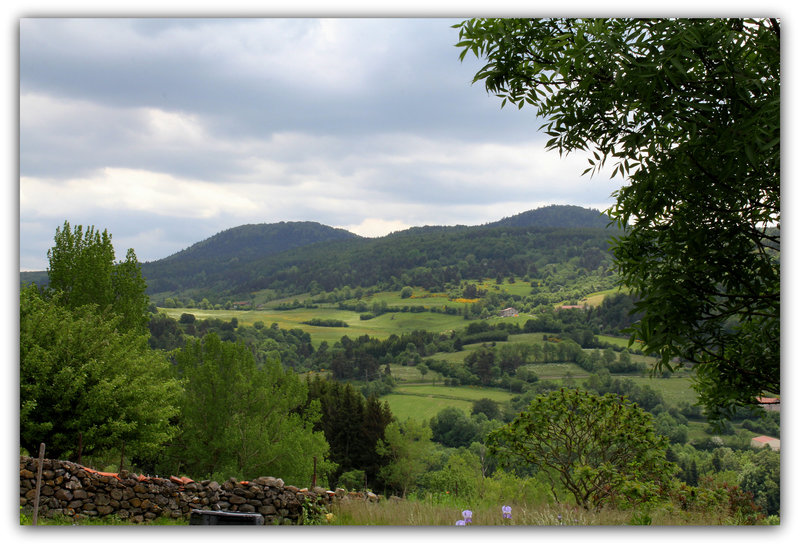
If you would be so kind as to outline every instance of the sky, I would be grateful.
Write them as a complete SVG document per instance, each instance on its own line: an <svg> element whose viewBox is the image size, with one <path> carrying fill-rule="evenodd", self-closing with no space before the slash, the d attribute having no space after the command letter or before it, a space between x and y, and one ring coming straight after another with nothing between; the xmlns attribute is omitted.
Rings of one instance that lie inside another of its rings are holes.
<svg viewBox="0 0 800 547"><path fill-rule="evenodd" d="M121 18L23 18L19 19L19 269L44 270L55 231L65 222L109 230L119 260L132 247L141 262L161 259L226 229L245 224L311 220L371 237L419 225L481 224L549 204L572 204L605 210L621 180L580 175L587 166L585 158L546 150L534 109L501 108L499 99L471 80L481 63L471 55L459 62L457 18L427 16L420 18Z"/></svg>

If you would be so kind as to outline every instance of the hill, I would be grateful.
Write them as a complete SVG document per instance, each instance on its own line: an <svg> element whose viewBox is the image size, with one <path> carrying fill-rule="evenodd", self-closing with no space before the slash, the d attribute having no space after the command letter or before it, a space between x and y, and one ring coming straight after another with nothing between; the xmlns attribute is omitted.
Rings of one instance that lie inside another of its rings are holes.
<svg viewBox="0 0 800 547"><path fill-rule="evenodd" d="M611 223L611 219L606 215L594 209L589 209L577 206L567 205L550 205L518 214L489 224L486 226L529 227L572 228L604 228Z"/></svg>
<svg viewBox="0 0 800 547"><path fill-rule="evenodd" d="M143 275L148 281L148 292L154 293L178 290L187 286L202 286L209 281L227 277L228 272L237 271L240 265L263 259L291 249L322 243L362 238L350 232L313 222L280 222L268 224L248 224L226 230L161 260L144 263L142 267Z"/></svg>
<svg viewBox="0 0 800 547"><path fill-rule="evenodd" d="M312 222L286 222L240 226L224 231L166 258L142 264L142 270L148 284L148 293L162 298L171 293L219 302L220 298L245 300L254 292L269 288L282 295L327 291L346 286L376 286L382 289L396 289L404 285L419 286L434 290L463 279L536 274L539 268L573 260L577 269L592 271L609 265L608 242L613 231L598 211L572 206L549 206L481 226L428 226L411 228L377 238L364 238L343 230Z"/></svg>

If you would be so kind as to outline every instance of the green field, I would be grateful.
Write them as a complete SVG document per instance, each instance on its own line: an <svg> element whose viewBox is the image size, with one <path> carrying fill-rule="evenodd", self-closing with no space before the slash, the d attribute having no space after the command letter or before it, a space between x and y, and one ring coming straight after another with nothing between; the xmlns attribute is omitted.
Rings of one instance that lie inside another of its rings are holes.
<svg viewBox="0 0 800 547"><path fill-rule="evenodd" d="M361 320L359 312L321 306L313 309L302 308L287 310L264 309L256 310L204 310L192 308L158 308L159 312L176 319L185 313L192 314L199 320L213 318L229 321L235 317L242 326L252 326L255 322L260 321L269 326L276 322L280 328L287 329L298 328L310 334L315 348L324 340L331 344L340 340L344 335L354 339L364 334L384 340L393 334L399 335L417 330L424 330L436 333L444 333L463 328L476 319L466 320L461 316L430 312L413 313L409 312L386 313L368 320ZM349 327L322 327L303 324L313 318L341 320L347 323ZM490 324L509 323L523 323L528 317L520 317L506 318L495 317L487 319Z"/></svg>
<svg viewBox="0 0 800 547"><path fill-rule="evenodd" d="M361 312L343 310L334 304L320 304L315 308L300 308L288 310L275 309L280 305L308 301L313 297L310 293L276 299L273 290L264 290L254 294L252 302L261 307L255 310L205 310L194 308L158 308L159 312L176 319L185 313L193 314L197 319L217 318L227 321L235 317L241 325L250 326L259 321L268 326L274 323L284 329L298 328L310 334L315 348L324 340L330 345L345 336L353 338L365 335L381 339L417 330L441 333L463 328L471 322L481 320L475 317L465 320L463 316L443 313L445 307L460 309L469 307L472 301L460 301L452 298L446 293L432 293L419 287L413 287L411 298L402 298L399 291L387 291L361 295L360 299L347 300L348 305L363 301L368 309L375 303L384 303L389 307L425 307L427 311L417 313L405 312L386 313L367 320L360 320ZM510 283L506 280L499 284L493 279L471 280L479 289L494 293L500 292L523 297L529 295L531 290L530 283L520 280ZM533 316L527 314L521 314L515 317L490 317L485 320L491 324L514 324L522 326ZM327 327L304 325L311 319L335 320L347 322L348 327ZM586 300L592 305L598 305L606 295L618 290L612 289L587 295ZM541 341L541 334L511 335L508 341ZM610 342L623 347L627 345L627 340L608 337Z"/></svg>
<svg viewBox="0 0 800 547"><path fill-rule="evenodd" d="M628 376L632 381L639 385L648 385L656 391L662 394L665 400L669 405L676 406L683 401L694 405L697 401L697 393L691 388L692 380L690 377L678 376L667 378L656 377L652 378L648 376L643 377L641 376Z"/></svg>
<svg viewBox="0 0 800 547"><path fill-rule="evenodd" d="M439 378L434 386L433 379L438 377L436 372L431 371L423 378L415 367L394 366L391 373L399 383L393 392L380 398L388 403L394 415L401 419L412 417L418 420L428 420L446 407L457 407L469 413L472 407L472 402L482 398L489 398L500 403L508 402L514 395L509 392L501 389L472 386L445 386ZM614 375L617 377L629 379L639 385L648 385L663 396L668 406L677 406L680 402L696 403L697 395L691 387L691 377L654 378L638 375ZM524 366L535 372L541 380L559 381L568 376L574 377L578 386L590 374L573 363L547 363ZM699 435L703 436L699 431L695 431Z"/></svg>
<svg viewBox="0 0 800 547"><path fill-rule="evenodd" d="M380 398L388 403L394 415L401 420L412 418L419 420L428 420L433 417L444 408L453 407L461 409L468 413L471 411L473 402L482 398L488 398L501 403L511 400L512 394L506 391L499 389L468 386L450 386L425 384L423 385L409 385L396 388L394 392Z"/></svg>
<svg viewBox="0 0 800 547"><path fill-rule="evenodd" d="M389 313L367 320L361 320L359 312L343 310L333 307L320 307L312 309L300 308L292 310L263 309L259 310L205 310L185 308L158 308L159 312L176 319L185 313L192 314L198 319L218 318L227 321L235 317L240 325L251 326L259 320L268 326L277 323L280 328L287 329L298 328L311 334L313 346L317 347L323 340L331 344L340 340L344 335L354 339L364 334L384 340L394 333L398 335L415 330L425 330L433 332L445 332L465 327L464 317L431 312L413 313L407 312ZM307 325L303 323L315 318L340 320L346 322L349 327L326 327Z"/></svg>

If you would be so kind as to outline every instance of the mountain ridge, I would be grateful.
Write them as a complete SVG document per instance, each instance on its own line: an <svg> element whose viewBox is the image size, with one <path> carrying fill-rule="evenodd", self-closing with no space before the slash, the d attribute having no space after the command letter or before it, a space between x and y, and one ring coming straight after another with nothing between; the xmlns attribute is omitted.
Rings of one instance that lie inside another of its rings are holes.
<svg viewBox="0 0 800 547"><path fill-rule="evenodd" d="M335 286L373 284L403 277L431 286L451 280L453 267L478 276L521 272L537 249L547 248L549 253L559 245L567 246L573 254L579 248L592 247L605 254L607 250L605 231L611 220L597 210L574 206L552 205L520 213L485 225L429 226L412 227L375 238L366 238L345 230L310 221L285 221L273 223L247 224L227 229L164 258L142 264L142 272L147 281L149 294L179 293L243 295L266 288L302 292L310 286L320 286L326 291ZM22 283L44 272L24 272L32 275L20 275ZM479 260L478 266L464 261Z"/></svg>

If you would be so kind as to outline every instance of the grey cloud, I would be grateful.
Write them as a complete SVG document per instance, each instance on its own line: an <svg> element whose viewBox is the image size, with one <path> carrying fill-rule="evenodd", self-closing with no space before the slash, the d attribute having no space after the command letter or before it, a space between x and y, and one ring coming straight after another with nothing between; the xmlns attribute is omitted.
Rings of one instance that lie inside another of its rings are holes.
<svg viewBox="0 0 800 547"><path fill-rule="evenodd" d="M541 123L530 109L500 108L500 101L470 81L480 63L468 55L463 63L458 61L457 32L449 19L400 19L336 20L347 32L341 36L314 19L263 20L253 19L23 19L20 24L20 176L58 181L87 177L108 166L168 174L178 180L237 185L264 208L244 215L225 214L203 219L175 219L156 214L86 205L82 219L69 210L53 211L45 218L21 208L20 259L23 268L38 256L43 260L55 229L65 220L107 228L118 242L131 242L141 260L161 259L221 230L244 223L310 219L330 225L354 225L381 212L383 219L408 223L471 224L497 219L477 217L476 211L496 203L600 203L608 201L611 186L601 180L587 181L576 195L544 176L513 186L500 179L510 168L499 159L479 165L459 164L459 147L477 143L510 144L541 142L536 132ZM178 135L158 141L152 135L146 108L191 120L203 134L195 140Z"/></svg>
<svg viewBox="0 0 800 547"><path fill-rule="evenodd" d="M215 49L204 43L228 32L259 32L258 20L188 21L188 27L181 22L97 20L65 21L57 20L34 20L22 25L21 69L22 91L43 89L117 106L144 106L193 112L210 117L216 130L230 134L262 135L291 129L326 133L337 132L427 130L433 133L463 129L465 135L479 136L472 128L488 120L506 125L500 137L511 139L521 131L529 131L527 116L497 117L498 101L488 101L480 88L470 88L469 80L478 64L468 57L464 64L459 63L454 45L457 36L448 19L406 20L342 20L356 37L374 41L363 45L365 52L378 46L381 56L367 56L362 85L344 91L336 89L315 75L312 64L282 66L279 76L267 62L246 72L232 67L233 60L223 55L248 55L247 38L240 38L215 55ZM301 32L316 23L304 20L269 21L301 50L309 32ZM91 38L98 28L104 29L102 37L115 40L113 44L95 43ZM186 44L189 39L198 41L191 51ZM379 37L375 28L387 29ZM110 24L117 32L106 30ZM385 44L374 43L381 37ZM284 50L287 44L275 44Z"/></svg>

